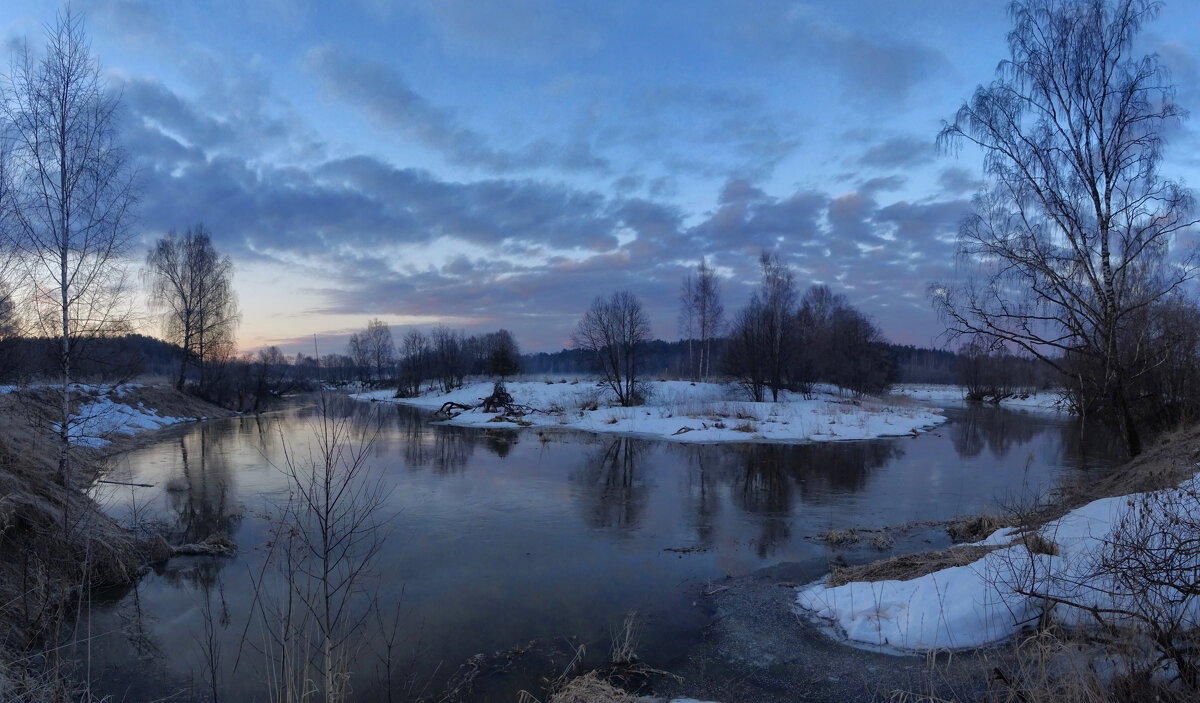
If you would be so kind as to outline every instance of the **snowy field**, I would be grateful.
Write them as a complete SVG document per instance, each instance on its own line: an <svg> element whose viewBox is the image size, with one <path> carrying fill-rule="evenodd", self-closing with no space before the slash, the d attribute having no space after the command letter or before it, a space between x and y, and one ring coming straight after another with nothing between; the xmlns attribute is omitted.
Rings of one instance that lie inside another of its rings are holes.
<svg viewBox="0 0 1200 703"><path fill-rule="evenodd" d="M75 393L91 397L80 402L76 412L72 414L68 429L71 443L85 447L98 448L110 444L113 434L133 435L141 431L159 428L194 419L164 416L139 401L135 407L118 401L137 385L129 384L114 386L92 386L80 384L72 386ZM53 426L54 432L60 432L61 425L56 422Z"/></svg>
<svg viewBox="0 0 1200 703"><path fill-rule="evenodd" d="M708 443L762 441L786 442L848 440L915 434L946 421L934 406L897 396L855 399L826 388L807 398L800 394L782 393L780 402L748 402L741 390L733 386L679 381L650 382L646 405L635 407L617 407L613 393L591 381L565 382L511 382L506 385L515 402L539 410L520 419L528 425L476 408L446 421L450 424L481 427L560 427L595 432L658 437L676 441ZM481 382L444 394L397 400L390 389L351 395L356 399L404 403L433 410L450 401L473 406L492 393L492 382Z"/></svg>
<svg viewBox="0 0 1200 703"><path fill-rule="evenodd" d="M1179 599L1179 592L1169 588L1159 595L1118 580L1099 569L1104 550L1114 548L1114 530L1128 530L1145 514L1161 516L1151 522L1152 539L1172 541L1170 552L1177 546L1177 529L1193 529L1196 522L1185 519L1183 528L1170 515L1200 515L1200 476L1168 491L1100 499L1075 510L1037 531L1046 542L1037 554L1028 550L1011 528L1000 529L978 545L1007 545L968 565L949 568L907 581L853 582L829 589L824 579L798 590L797 602L802 612L819 622L832 627L834 634L856 644L914 650L954 649L980 646L1006 639L1035 624L1043 611L1043 599L1022 594L1045 594L1052 600L1063 599L1081 607L1056 604L1051 612L1055 620L1068 626L1095 624L1090 608L1104 612L1114 609L1137 611L1156 599L1164 603L1174 598L1168 610L1183 609L1188 617L1197 617L1197 599ZM1199 564L1181 564L1184 571Z"/></svg>

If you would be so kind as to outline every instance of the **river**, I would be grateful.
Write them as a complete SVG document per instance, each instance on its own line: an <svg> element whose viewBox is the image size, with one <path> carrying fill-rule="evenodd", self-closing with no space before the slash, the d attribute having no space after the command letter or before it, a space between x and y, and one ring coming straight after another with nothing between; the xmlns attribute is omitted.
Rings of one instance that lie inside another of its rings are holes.
<svg viewBox="0 0 1200 703"><path fill-rule="evenodd" d="M473 655L483 674L515 661L505 672L476 679L473 700L514 701L520 688L531 688L571 651L583 643L591 661L603 660L613 634L632 611L641 625L638 652L649 665L669 670L683 658L707 622L696 596L710 582L789 561L814 580L836 559L855 562L948 545L943 526L916 524L878 539L869 531L856 543L833 547L820 538L827 531L941 521L1025 500L1061 480L1103 470L1113 463L1111 450L1086 450L1074 421L1053 415L975 406L947 409L949 423L916 437L815 444L696 445L563 431L472 430L429 423L427 410L335 399L334 413L374 436L366 460L385 537L354 608L372 598L377 609L353 636L353 700L403 700L408 694L434 695L473 667L459 669ZM128 701L175 695L209 700L214 681L220 700L268 700L273 656L265 642L261 605L279 585L262 569L278 514L288 497L285 450L301 465L312 455L316 404L299 398L268 415L207 422L164 431L161 440L122 456L109 477L153 487L103 486L96 493L111 515L179 544L224 532L240 546L235 558L177 557L149 573L132 588L98 593L83 620L89 646L77 645L77 657L88 662L95 690Z"/></svg>

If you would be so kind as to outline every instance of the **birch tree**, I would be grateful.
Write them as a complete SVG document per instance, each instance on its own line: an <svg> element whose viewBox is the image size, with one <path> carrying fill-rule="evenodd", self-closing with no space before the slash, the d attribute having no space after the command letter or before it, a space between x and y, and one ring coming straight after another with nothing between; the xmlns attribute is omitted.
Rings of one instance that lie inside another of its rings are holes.
<svg viewBox="0 0 1200 703"><path fill-rule="evenodd" d="M1159 3L1148 0L1026 0L1010 5L1014 26L1008 35L1010 57L1000 64L994 81L978 88L938 136L942 147L978 146L983 152L988 185L975 200L975 212L961 227L957 251L973 275L963 281L934 283L931 296L953 335L984 336L1025 351L1056 367L1082 400L1080 409L1098 414L1118 428L1132 455L1142 447L1129 384L1161 363L1156 353L1140 344L1141 332L1132 325L1144 310L1175 294L1195 272L1194 251L1170 252L1178 236L1194 224L1191 195L1177 183L1159 176L1164 130L1184 116L1157 55L1134 55L1135 35L1158 13Z"/></svg>
<svg viewBox="0 0 1200 703"><path fill-rule="evenodd" d="M136 201L133 175L117 137L118 96L107 88L85 34L82 18L68 9L46 31L46 46L40 59L25 46L13 59L9 73L3 78L0 111L5 123L9 161L5 170L12 201L9 216L33 296L33 318L39 333L54 340L61 393L59 481L71 484L69 445L71 389L75 365L87 341L123 328L128 319L127 268L124 258L130 243L131 210Z"/></svg>

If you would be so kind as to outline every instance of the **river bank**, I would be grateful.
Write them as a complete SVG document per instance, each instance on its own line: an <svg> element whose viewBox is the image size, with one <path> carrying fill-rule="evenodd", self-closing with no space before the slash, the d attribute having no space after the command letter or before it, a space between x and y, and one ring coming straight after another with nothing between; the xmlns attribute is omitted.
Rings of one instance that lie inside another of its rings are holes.
<svg viewBox="0 0 1200 703"><path fill-rule="evenodd" d="M125 384L117 386L76 386L73 390L69 486L60 483L56 393L43 387L5 388L0 393L0 605L0 630L6 634L0 642L0 698L38 700L28 686L51 687L64 683L35 670L49 662L42 656L25 657L21 654L58 637L72 602L95 588L129 583L136 578L142 565L171 555L163 540L139 539L104 513L89 491L113 458L150 439L162 429L181 423L232 414L201 400L159 385Z"/></svg>

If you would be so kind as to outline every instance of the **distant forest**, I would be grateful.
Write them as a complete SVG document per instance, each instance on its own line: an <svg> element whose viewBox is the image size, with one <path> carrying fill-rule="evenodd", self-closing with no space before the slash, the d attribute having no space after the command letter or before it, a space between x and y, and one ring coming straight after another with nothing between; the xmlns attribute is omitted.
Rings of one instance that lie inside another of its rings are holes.
<svg viewBox="0 0 1200 703"><path fill-rule="evenodd" d="M97 380L117 380L139 374L169 376L176 370L181 352L177 346L159 339L139 334L131 334L92 341L78 370L81 376ZM952 351L891 344L887 346L897 365L900 383L955 383L960 355ZM0 379L9 382L53 375L57 368L52 341L45 339L11 338L0 343ZM685 340L670 342L654 340L647 343L639 353L644 371L651 377L671 379L685 378L689 363L689 343ZM560 351L522 354L520 358L521 373L531 375L574 375L590 373L594 370L592 357L586 350L564 349ZM341 374L338 369L331 375L336 378L351 378L354 374ZM690 353L695 355L698 342L693 341ZM349 358L342 357L346 363L352 363ZM720 357L719 346L714 355ZM300 355L302 364L307 357Z"/></svg>
<svg viewBox="0 0 1200 703"><path fill-rule="evenodd" d="M899 383L929 383L950 384L959 383L956 376L960 356L953 351L924 348L907 345L888 344L887 349L896 363ZM672 342L653 340L645 344L638 352L644 372L651 378L678 379L686 378L690 355L696 355L699 344L698 340L687 341L683 340ZM582 349L564 349L553 353L541 352L522 355L522 372L532 375L580 374L592 372L592 355ZM725 340L714 340L713 357L721 358Z"/></svg>

